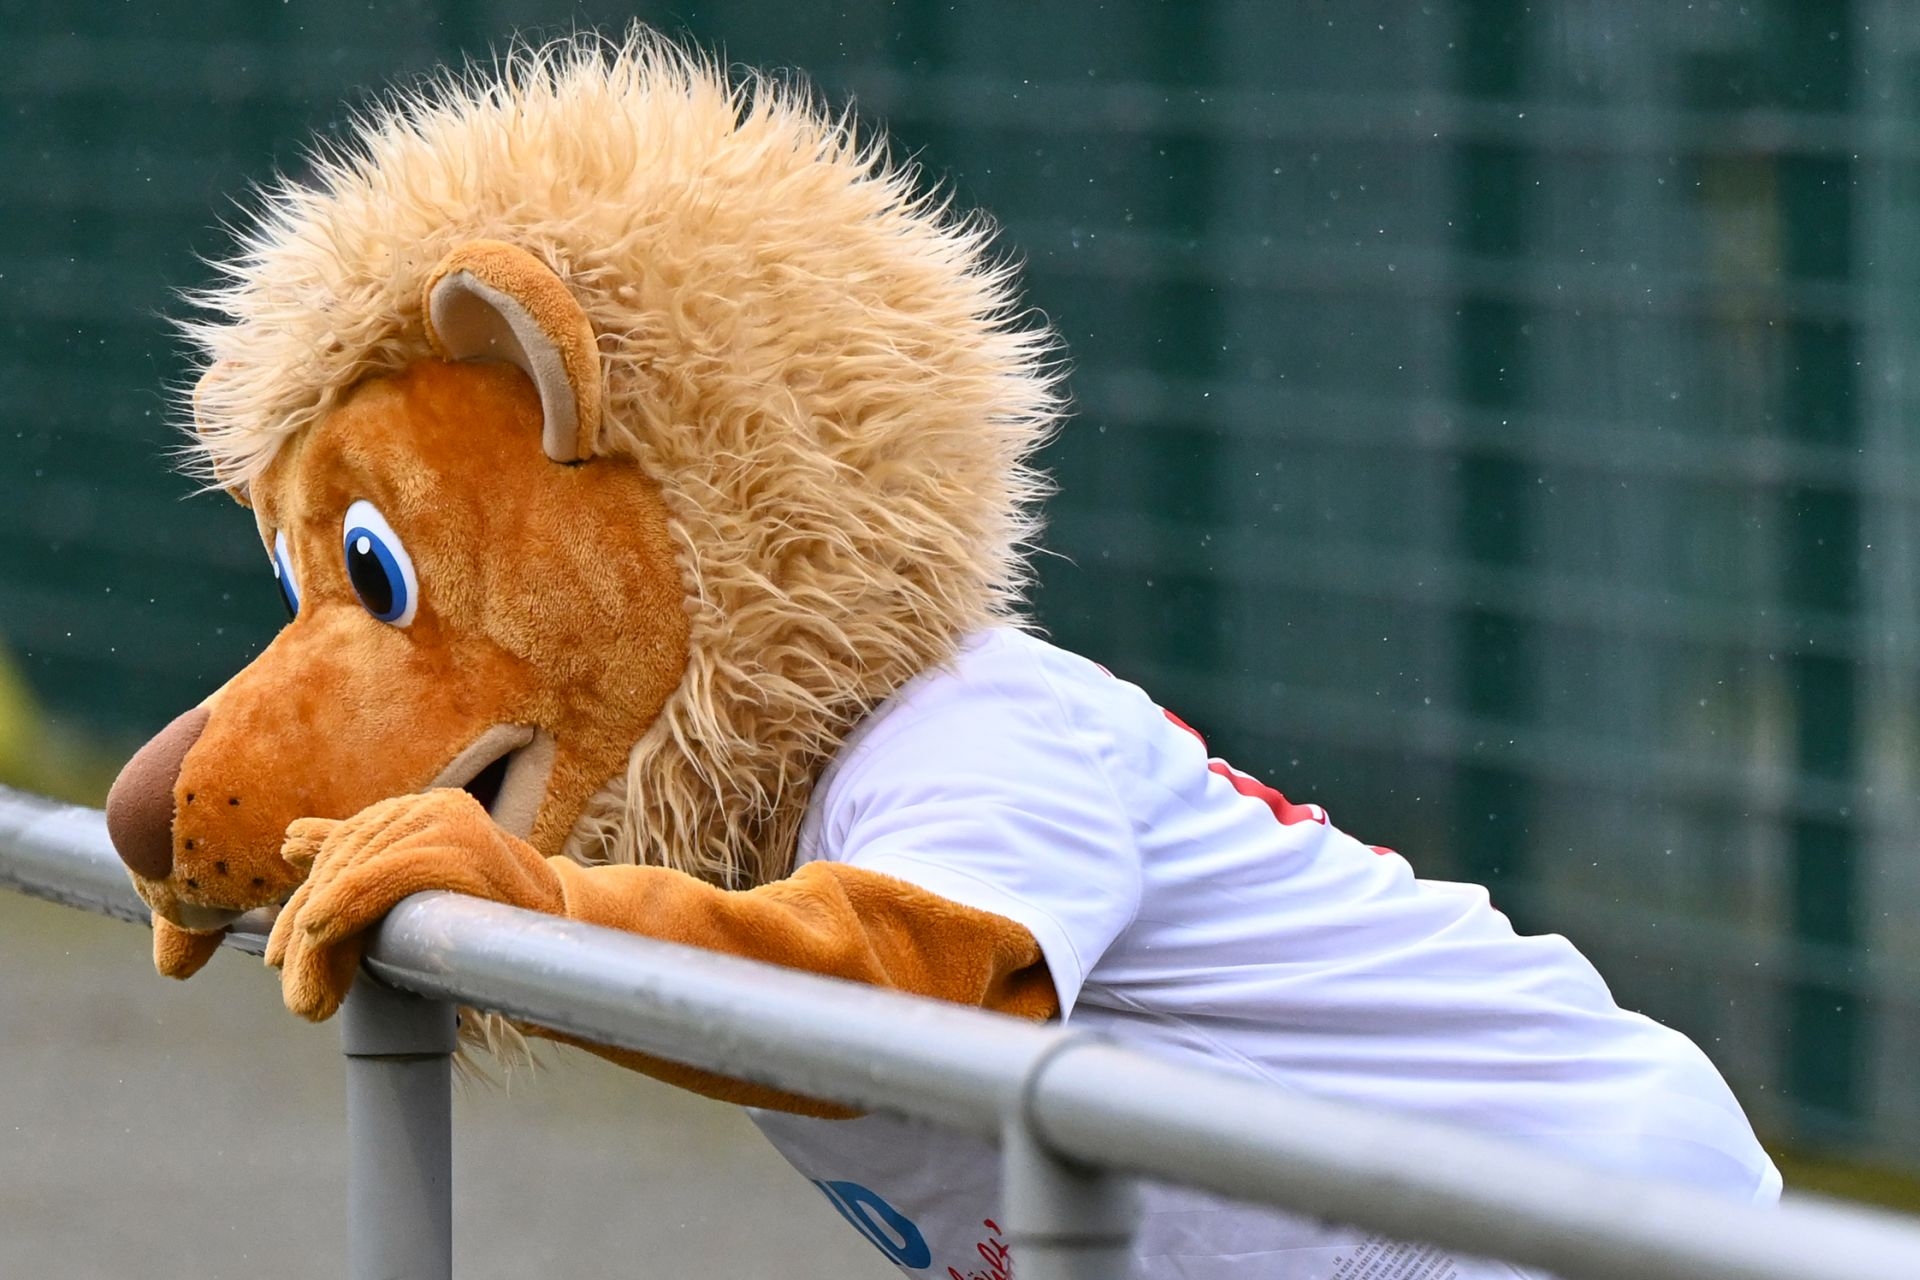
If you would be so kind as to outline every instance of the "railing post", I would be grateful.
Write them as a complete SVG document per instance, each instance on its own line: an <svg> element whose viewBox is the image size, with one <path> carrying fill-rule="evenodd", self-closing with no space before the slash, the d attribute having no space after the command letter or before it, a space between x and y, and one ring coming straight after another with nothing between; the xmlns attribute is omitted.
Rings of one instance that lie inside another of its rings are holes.
<svg viewBox="0 0 1920 1280"><path fill-rule="evenodd" d="M1130 1273L1133 1238L1138 1215L1136 1190L1130 1178L1060 1157L1048 1148L1035 1130L1034 1099L1036 1081L1061 1055L1086 1041L1077 1037L1057 1041L1029 1067L1017 1104L1006 1114L1001 1133L1003 1216L1019 1280L1114 1280Z"/></svg>
<svg viewBox="0 0 1920 1280"><path fill-rule="evenodd" d="M450 1280L452 1268L451 1177L451 1057L457 1041L453 1005L424 999L382 985L363 973L356 981L342 1009L343 1050L347 1069L348 1207L349 1273L351 1280Z"/></svg>

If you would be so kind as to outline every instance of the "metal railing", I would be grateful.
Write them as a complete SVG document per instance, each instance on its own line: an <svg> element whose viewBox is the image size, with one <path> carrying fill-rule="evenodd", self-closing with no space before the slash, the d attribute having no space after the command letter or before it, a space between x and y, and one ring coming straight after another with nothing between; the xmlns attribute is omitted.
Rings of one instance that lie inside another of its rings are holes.
<svg viewBox="0 0 1920 1280"><path fill-rule="evenodd" d="M1871 1280L1920 1275L1920 1224L1891 1215L1789 1196L1777 1210L1759 1210L1678 1186L1608 1173L1472 1133L1307 1098L1266 1084L1157 1059L1061 1026L1043 1027L446 894L423 894L396 907L371 943L365 966L380 983L359 982L342 1015L348 1068L349 1254L354 1277L442 1278L451 1274L450 1106L453 1001L495 1010L571 1034L847 1105L905 1113L999 1141L1004 1158L1005 1218L1022 1280L1084 1280L1123 1274L1132 1226L1130 1176L1160 1179L1585 1280ZM132 922L148 919L107 839L101 814L0 789L0 886ZM231 946L261 951L263 920L247 918L230 935Z"/></svg>

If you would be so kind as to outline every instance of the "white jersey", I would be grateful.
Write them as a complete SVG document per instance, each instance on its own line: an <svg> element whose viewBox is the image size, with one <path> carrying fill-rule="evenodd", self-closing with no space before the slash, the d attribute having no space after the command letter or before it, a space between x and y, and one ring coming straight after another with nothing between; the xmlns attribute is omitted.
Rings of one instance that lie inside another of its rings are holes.
<svg viewBox="0 0 1920 1280"><path fill-rule="evenodd" d="M1022 924L1036 937L1070 1021L1152 1053L1238 1072L1319 1096L1451 1123L1595 1163L1768 1203L1781 1181L1716 1070L1684 1036L1616 1006L1598 973L1562 936L1520 937L1479 886L1419 880L1403 857L1345 836L1316 805L1296 805L1209 755L1198 736L1136 688L1082 659L1013 629L977 634L951 664L918 676L858 727L821 779L800 836L799 861L832 860L886 874ZM758 1111L755 1123L849 1220L909 1275L998 1280L1011 1273L999 1220L998 1158L988 1144L886 1114L833 1122ZM1356 1280L1515 1276L1513 1270L1172 1187L1145 1186L1134 1280Z"/></svg>

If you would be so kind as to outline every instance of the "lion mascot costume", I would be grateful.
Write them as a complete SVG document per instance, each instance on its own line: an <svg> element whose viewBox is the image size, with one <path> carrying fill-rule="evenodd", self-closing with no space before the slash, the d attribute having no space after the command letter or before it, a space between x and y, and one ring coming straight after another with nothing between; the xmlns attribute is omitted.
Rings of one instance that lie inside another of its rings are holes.
<svg viewBox="0 0 1920 1280"><path fill-rule="evenodd" d="M1477 888L1431 882L1226 764L1136 687L1032 634L1019 605L1042 480L1029 463L1060 411L1051 335L1025 318L983 221L961 217L805 93L637 35L613 46L574 40L397 96L269 196L191 331L207 360L192 397L193 451L207 478L251 509L291 621L252 663L144 747L114 785L108 829L153 917L157 969L188 978L242 911L278 906L267 956L295 1013L328 1018L354 979L366 930L406 895L436 888L1032 1020L1068 1018L1143 1048L1347 1100L1469 1125L1604 1163L1766 1201L1779 1181L1718 1074L1683 1037L1620 1009L1565 939L1518 937ZM972 1276L999 1245L997 1164L989 1147L885 1114L860 1116L610 1048L621 1063L745 1105L789 1161L885 1217L887 1254L908 1274ZM1137 1238L1137 1277L1503 1276L1509 1269L1354 1238L1355 1232L1150 1185Z"/></svg>

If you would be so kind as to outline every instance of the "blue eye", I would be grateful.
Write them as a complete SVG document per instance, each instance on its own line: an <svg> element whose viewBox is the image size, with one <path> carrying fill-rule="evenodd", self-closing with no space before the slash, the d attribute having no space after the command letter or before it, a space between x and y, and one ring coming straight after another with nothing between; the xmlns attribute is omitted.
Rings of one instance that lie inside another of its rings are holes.
<svg viewBox="0 0 1920 1280"><path fill-rule="evenodd" d="M370 503L362 499L349 506L344 521L343 551L348 578L362 604L377 619L403 628L412 621L417 610L419 590L414 568L403 544L379 511Z"/></svg>
<svg viewBox="0 0 1920 1280"><path fill-rule="evenodd" d="M282 601L290 621L297 616L299 608L299 593L292 569L292 563L284 531L276 531L271 561Z"/></svg>

